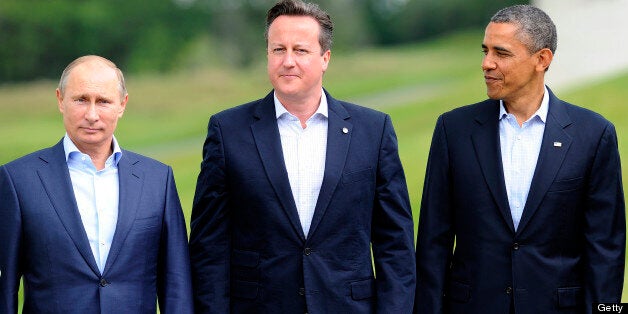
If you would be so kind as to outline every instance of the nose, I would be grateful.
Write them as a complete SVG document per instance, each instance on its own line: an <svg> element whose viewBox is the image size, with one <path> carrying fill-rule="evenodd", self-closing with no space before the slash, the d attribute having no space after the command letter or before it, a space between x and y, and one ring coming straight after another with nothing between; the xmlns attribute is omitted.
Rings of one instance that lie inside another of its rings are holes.
<svg viewBox="0 0 628 314"><path fill-rule="evenodd" d="M293 52L291 51L287 51L284 56L283 61L283 65L286 67L291 67L295 66L295 57Z"/></svg>
<svg viewBox="0 0 628 314"><path fill-rule="evenodd" d="M488 54L487 54L483 57L481 65L483 71L492 70L496 68L496 64Z"/></svg>
<svg viewBox="0 0 628 314"><path fill-rule="evenodd" d="M87 110L85 114L85 118L90 122L95 122L99 120L99 116L97 108L95 103L91 103L87 108Z"/></svg>

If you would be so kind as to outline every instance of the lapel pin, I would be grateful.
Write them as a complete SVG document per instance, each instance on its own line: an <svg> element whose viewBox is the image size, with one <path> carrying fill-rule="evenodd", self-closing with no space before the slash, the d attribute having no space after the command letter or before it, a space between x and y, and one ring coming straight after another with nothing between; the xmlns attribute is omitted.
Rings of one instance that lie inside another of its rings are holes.
<svg viewBox="0 0 628 314"><path fill-rule="evenodd" d="M562 143L560 142L554 142L553 145L555 147L562 147Z"/></svg>
<svg viewBox="0 0 628 314"><path fill-rule="evenodd" d="M343 133L346 134L347 134L349 130L347 129L349 128L343 127L342 130Z"/></svg>

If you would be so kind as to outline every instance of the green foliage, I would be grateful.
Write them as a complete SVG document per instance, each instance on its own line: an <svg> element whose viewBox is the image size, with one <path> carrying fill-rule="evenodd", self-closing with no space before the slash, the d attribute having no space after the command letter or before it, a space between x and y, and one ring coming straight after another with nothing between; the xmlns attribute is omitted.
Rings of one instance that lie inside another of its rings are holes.
<svg viewBox="0 0 628 314"><path fill-rule="evenodd" d="M242 67L250 67L264 58L265 45L263 36L266 12L276 0L156 0L148 2L141 0L65 0L45 1L23 0L2 0L0 6L0 82L22 81L40 78L57 78L64 67L76 57L87 54L97 54L109 58L129 73L144 73L167 72L186 65L190 55L198 55L198 51L206 51L209 59L195 58L203 64L227 64ZM481 27L499 7L528 1L503 0L460 1L454 0L313 0L331 14L335 24L334 51L353 51L371 45L406 43L469 27Z"/></svg>
<svg viewBox="0 0 628 314"><path fill-rule="evenodd" d="M440 34L462 29L484 26L493 14L501 8L515 4L528 4L530 1L514 0L494 0L472 1L448 0L367 0L366 9L369 29L373 32L377 44L395 44L414 41L434 37Z"/></svg>
<svg viewBox="0 0 628 314"><path fill-rule="evenodd" d="M93 0L85 1L69 0L41 1L3 0L0 4L0 71L0 82L26 80L36 78L57 78L65 66L76 57L87 54L99 54L107 57L126 70L140 71L149 69L159 71L173 69L172 56L196 33L195 29L203 22L203 15L192 8L183 8L168 0L151 1L149 6L145 1L133 0Z"/></svg>

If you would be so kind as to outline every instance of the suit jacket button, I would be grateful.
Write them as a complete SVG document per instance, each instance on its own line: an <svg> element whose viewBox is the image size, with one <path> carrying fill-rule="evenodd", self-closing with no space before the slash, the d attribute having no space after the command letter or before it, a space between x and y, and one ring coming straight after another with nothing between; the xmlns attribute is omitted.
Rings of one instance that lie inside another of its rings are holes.
<svg viewBox="0 0 628 314"><path fill-rule="evenodd" d="M305 288L299 288L298 294L302 296L306 295L305 294Z"/></svg>
<svg viewBox="0 0 628 314"><path fill-rule="evenodd" d="M103 287L107 286L109 284L106 280L105 278L101 278L100 282L100 286Z"/></svg>
<svg viewBox="0 0 628 314"><path fill-rule="evenodd" d="M512 292L512 288L513 287L509 286L505 289L505 291L507 294L511 294Z"/></svg>
<svg viewBox="0 0 628 314"><path fill-rule="evenodd" d="M519 249L519 245L518 243L514 243L512 246L513 251L514 250L518 250Z"/></svg>
<svg viewBox="0 0 628 314"><path fill-rule="evenodd" d="M312 251L311 248L307 247L304 249L304 253L307 257L308 256L310 255Z"/></svg>

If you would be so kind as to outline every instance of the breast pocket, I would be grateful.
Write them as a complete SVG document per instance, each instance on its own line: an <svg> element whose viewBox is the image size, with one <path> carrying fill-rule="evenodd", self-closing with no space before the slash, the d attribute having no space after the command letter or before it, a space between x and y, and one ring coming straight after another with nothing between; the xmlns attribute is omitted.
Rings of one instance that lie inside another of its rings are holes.
<svg viewBox="0 0 628 314"><path fill-rule="evenodd" d="M580 178L575 178L563 180L558 180L553 182L548 190L548 192L561 192L574 191L582 189L584 185L584 178L582 177L578 177Z"/></svg>
<svg viewBox="0 0 628 314"><path fill-rule="evenodd" d="M373 177L373 172L372 168L369 167L369 168L343 173L342 178L342 183L346 185L346 184L350 184L363 181L368 180Z"/></svg>
<svg viewBox="0 0 628 314"><path fill-rule="evenodd" d="M160 226L159 216L151 216L153 217L141 218L137 218L134 223L133 228L133 229L138 230L143 230L156 228Z"/></svg>

